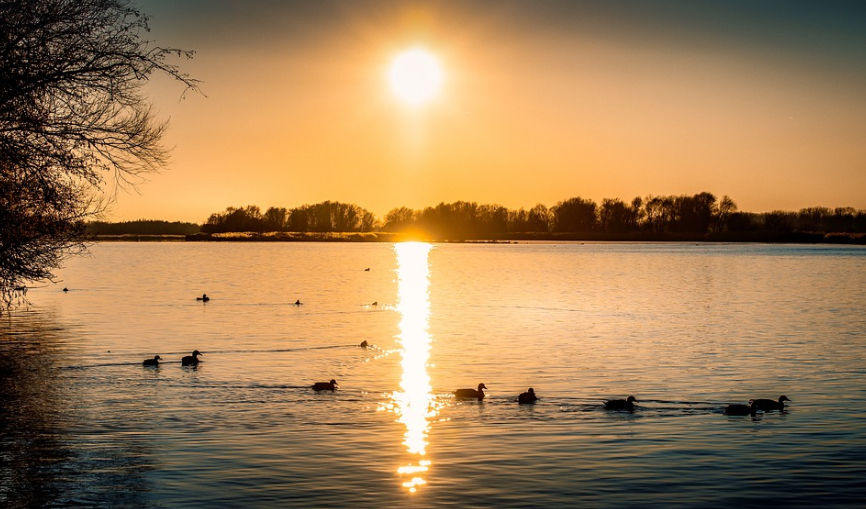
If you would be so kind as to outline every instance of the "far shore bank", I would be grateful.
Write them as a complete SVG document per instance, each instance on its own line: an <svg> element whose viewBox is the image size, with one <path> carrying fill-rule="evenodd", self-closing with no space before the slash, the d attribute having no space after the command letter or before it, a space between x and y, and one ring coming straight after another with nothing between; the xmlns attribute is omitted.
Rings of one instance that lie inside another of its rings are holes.
<svg viewBox="0 0 866 509"><path fill-rule="evenodd" d="M866 234L793 232L789 233L758 231L738 233L720 232L705 234L649 233L633 233L619 234L592 232L576 233L516 233L499 235L491 238L435 238L406 233L374 232L317 233L309 232L274 232L262 233L250 232L211 234L201 233L190 235L141 235L135 234L90 236L88 240L96 242L390 242L420 241L450 243L504 243L527 242L692 242L837 244L866 245Z"/></svg>

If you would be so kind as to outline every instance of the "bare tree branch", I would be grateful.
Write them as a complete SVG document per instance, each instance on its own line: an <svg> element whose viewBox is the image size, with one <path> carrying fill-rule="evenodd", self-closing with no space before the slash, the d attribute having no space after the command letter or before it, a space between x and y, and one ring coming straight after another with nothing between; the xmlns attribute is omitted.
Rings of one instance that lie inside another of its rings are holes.
<svg viewBox="0 0 866 509"><path fill-rule="evenodd" d="M180 83L185 93L199 90L199 82L182 72L174 60L192 57L194 52L159 46L145 37L149 34L148 19L127 0L0 0L0 304L8 305L24 296L29 283L53 279L52 272L66 256L83 251L83 222L98 215L104 208L106 175L117 186L132 188L148 175L164 167L169 152L161 144L168 124L157 119L141 88L153 74L166 75Z"/></svg>

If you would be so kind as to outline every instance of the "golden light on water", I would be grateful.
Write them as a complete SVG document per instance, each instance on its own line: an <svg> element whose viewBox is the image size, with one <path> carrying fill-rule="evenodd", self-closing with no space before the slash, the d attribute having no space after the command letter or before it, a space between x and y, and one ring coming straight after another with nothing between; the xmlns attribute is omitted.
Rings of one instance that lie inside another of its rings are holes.
<svg viewBox="0 0 866 509"><path fill-rule="evenodd" d="M430 312L428 255L432 246L426 243L408 242L395 245L398 267L398 301L397 310L401 313L400 332L402 379L400 385L401 391L393 393L393 410L398 416L398 421L405 425L404 444L410 456L409 463L398 468L398 474L404 478L403 486L414 493L420 485L426 484L424 476L432 463L425 457L430 419L437 415L438 407L433 395L427 368L430 352L429 316Z"/></svg>

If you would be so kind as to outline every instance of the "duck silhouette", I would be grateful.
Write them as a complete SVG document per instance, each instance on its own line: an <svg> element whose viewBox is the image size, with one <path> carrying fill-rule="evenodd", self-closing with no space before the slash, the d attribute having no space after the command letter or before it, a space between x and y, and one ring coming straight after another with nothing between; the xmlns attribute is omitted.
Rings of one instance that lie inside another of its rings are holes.
<svg viewBox="0 0 866 509"><path fill-rule="evenodd" d="M159 361L162 360L160 356L159 355L155 355L152 359L145 359L142 364L143 366L148 367L158 367L159 365Z"/></svg>
<svg viewBox="0 0 866 509"><path fill-rule="evenodd" d="M518 404L528 404L533 403L539 399L534 392L534 388L529 388L526 392L522 393L518 396Z"/></svg>
<svg viewBox="0 0 866 509"><path fill-rule="evenodd" d="M630 396L626 399L606 400L604 403L605 408L609 410L625 410L634 411L634 403L637 402L636 398L633 396Z"/></svg>
<svg viewBox="0 0 866 509"><path fill-rule="evenodd" d="M311 388L316 391L321 391L326 390L335 391L338 385L335 379L332 379L328 382L319 382L312 384Z"/></svg>
<svg viewBox="0 0 866 509"><path fill-rule="evenodd" d="M365 340L361 342L359 346L362 348L367 348L370 346L368 342L368 341Z"/></svg>
<svg viewBox="0 0 866 509"><path fill-rule="evenodd" d="M477 389L459 389L452 392L456 398L475 399L482 401L485 395L482 389L487 389L484 383L479 383Z"/></svg>
<svg viewBox="0 0 866 509"><path fill-rule="evenodd" d="M734 415L741 416L750 415L754 416L757 410L755 400L750 400L748 405L742 404L733 404L727 405L724 411L724 415Z"/></svg>
<svg viewBox="0 0 866 509"><path fill-rule="evenodd" d="M196 300L198 301L207 302L211 299L205 294L204 293L201 297L197 297Z"/></svg>
<svg viewBox="0 0 866 509"><path fill-rule="evenodd" d="M302 305L301 301L299 299L292 305L298 306Z"/></svg>
<svg viewBox="0 0 866 509"><path fill-rule="evenodd" d="M198 357L202 355L198 350L194 350L191 355L182 357L181 362L181 366L197 366L200 361Z"/></svg>
<svg viewBox="0 0 866 509"><path fill-rule="evenodd" d="M765 412L776 410L780 411L784 409L784 401L792 401L786 396L782 394L777 401L770 399L757 399L753 400L756 408Z"/></svg>

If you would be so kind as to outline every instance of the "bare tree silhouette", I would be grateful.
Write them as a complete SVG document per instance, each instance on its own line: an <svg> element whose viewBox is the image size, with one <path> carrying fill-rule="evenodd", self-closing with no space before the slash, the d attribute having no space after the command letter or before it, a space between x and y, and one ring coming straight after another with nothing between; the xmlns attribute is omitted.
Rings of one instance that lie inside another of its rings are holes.
<svg viewBox="0 0 866 509"><path fill-rule="evenodd" d="M132 186L165 164L167 153L161 143L167 125L157 120L140 87L152 74L164 74L178 81L187 90L197 90L197 82L181 72L169 57L192 56L190 52L156 46L143 37L148 33L148 19L125 0L0 0L0 298L7 305L24 295L29 282L49 280L63 258L82 249L83 220L97 216L119 187Z"/></svg>

